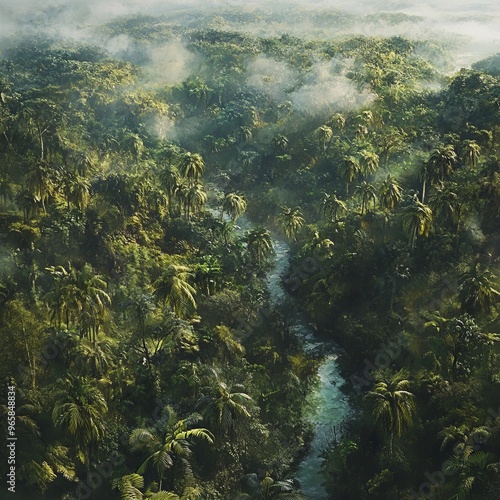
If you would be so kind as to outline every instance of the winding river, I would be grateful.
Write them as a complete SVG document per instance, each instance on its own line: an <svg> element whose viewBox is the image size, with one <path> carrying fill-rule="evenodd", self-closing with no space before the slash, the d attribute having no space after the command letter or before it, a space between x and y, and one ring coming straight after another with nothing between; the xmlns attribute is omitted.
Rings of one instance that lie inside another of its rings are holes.
<svg viewBox="0 0 500 500"><path fill-rule="evenodd" d="M314 429L313 438L310 444L308 453L297 467L295 475L301 486L301 490L307 499L314 500L328 500L329 497L323 484L325 480L322 473L322 453L338 434L341 424L349 414L350 409L345 397L340 388L345 381L340 375L337 363L338 349L334 343L319 341L314 334L314 330L303 315L297 313L295 317L291 319L290 329L299 337L303 339L305 350L310 352L317 351L323 354L324 358L318 370L318 382L307 398L308 418ZM282 278L288 270L290 261L290 250L289 245L275 234L271 232L275 254L275 262L273 268L268 272L267 283L272 303L276 305L291 301L292 305L289 310L298 310L293 305L293 299L285 290L282 285ZM242 236L248 231L253 229L257 226L244 215L237 220L236 233ZM220 216L213 207L210 211L216 216Z"/></svg>
<svg viewBox="0 0 500 500"><path fill-rule="evenodd" d="M325 500L329 498L324 486L324 478L322 474L322 452L335 438L342 422L349 413L350 409L345 397L340 388L344 381L338 370L336 347L333 343L328 343L316 340L313 329L302 315L298 314L292 320L291 330L305 341L305 350L325 353L325 357L318 370L318 383L308 397L309 412L308 417L314 428L314 434L309 451L297 468L295 476L300 483L302 491L307 498L313 500ZM275 254L275 267L268 273L267 282L272 302L277 304L293 300L283 288L281 279L288 269L290 256L288 244L272 233ZM241 226L247 226L248 219Z"/></svg>

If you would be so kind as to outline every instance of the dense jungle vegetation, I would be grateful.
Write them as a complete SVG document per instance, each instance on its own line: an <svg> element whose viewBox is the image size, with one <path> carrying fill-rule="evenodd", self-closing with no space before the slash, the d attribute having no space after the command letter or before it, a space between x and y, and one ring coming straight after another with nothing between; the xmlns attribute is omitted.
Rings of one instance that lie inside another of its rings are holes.
<svg viewBox="0 0 500 500"><path fill-rule="evenodd" d="M178 19L138 17L118 19L96 29L96 38L128 36L128 46L112 53L99 45L43 35L18 38L3 45L0 65L0 371L5 384L17 386L17 494L19 498L224 499L304 498L293 473L312 436L304 402L315 383L321 356L305 352L302 340L289 331L286 305L271 306L265 275L273 266L273 233L291 244L291 265L282 282L322 337L341 346L340 364L353 413L324 454L324 476L331 499L500 498L500 368L499 359L500 159L500 67L498 55L449 75L444 44L397 37L348 36L340 38L254 35L234 28L245 14L231 11L207 18L190 13ZM323 29L350 21L335 14L316 18ZM168 83L179 59L190 68L179 80ZM6 477L8 448L1 447L0 469ZM246 232L237 225L243 213L254 225ZM1 391L2 415L7 412L6 388Z"/></svg>

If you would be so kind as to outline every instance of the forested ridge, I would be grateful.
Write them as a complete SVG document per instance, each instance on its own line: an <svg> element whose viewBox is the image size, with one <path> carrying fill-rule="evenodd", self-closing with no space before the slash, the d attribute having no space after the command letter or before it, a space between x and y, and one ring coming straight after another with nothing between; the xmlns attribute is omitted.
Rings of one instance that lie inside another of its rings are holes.
<svg viewBox="0 0 500 500"><path fill-rule="evenodd" d="M2 47L0 67L0 369L5 385L16 386L17 494L20 498L223 499L304 498L293 473L307 450L312 432L306 400L315 383L322 354L305 350L304 341L289 328L289 303L273 303L266 280L274 261L273 234L290 243L290 265L282 283L322 338L341 346L339 359L352 412L324 454L324 475L330 498L361 499L461 498L494 499L500 496L499 250L500 206L500 73L497 56L449 74L447 44L399 37L354 36L334 37L266 36L237 30L238 23L260 21L231 11L210 18L187 14L175 19L144 17L118 19L96 29L96 38L128 36L131 41L123 50L44 34L11 40ZM2 447L0 469L6 478L8 449ZM1 391L1 410L7 415L7 391ZM336 12L335 23L351 22Z"/></svg>

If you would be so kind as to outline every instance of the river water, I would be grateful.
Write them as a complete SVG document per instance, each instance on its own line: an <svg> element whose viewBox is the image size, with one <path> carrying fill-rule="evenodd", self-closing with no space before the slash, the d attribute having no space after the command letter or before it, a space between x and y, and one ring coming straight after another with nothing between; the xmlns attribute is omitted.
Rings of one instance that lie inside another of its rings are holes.
<svg viewBox="0 0 500 500"><path fill-rule="evenodd" d="M350 409L345 396L340 389L344 381L339 372L337 360L339 350L334 343L321 341L315 337L314 330L302 314L298 313L291 319L290 330L303 340L305 350L309 352L317 351L324 354L324 358L318 369L318 382L307 398L308 420L313 425L314 433L308 452L296 469L295 476L300 483L302 492L309 500L328 500L329 497L323 484L325 480L322 474L322 451L326 449L334 439L339 437L339 430L342 423L349 414ZM292 302L289 310L298 311L298 307L293 307L293 300L282 286L282 276L286 274L290 261L290 249L288 243L271 232L275 254L275 262L273 267L267 274L267 284L272 304L277 305L287 302ZM242 236L249 230L253 229L257 226L244 215L237 220L236 233ZM209 210L215 215L217 211Z"/></svg>
<svg viewBox="0 0 500 500"><path fill-rule="evenodd" d="M344 381L338 370L336 347L333 343L322 342L315 338L314 330L303 315L297 314L292 320L291 329L296 335L304 340L306 351L317 351L325 353L325 357L318 370L318 383L308 397L308 419L313 425L314 433L309 452L298 466L295 476L301 484L301 490L308 499L315 500L325 500L329 498L323 484L325 480L322 474L322 451L327 448L334 438L339 436L338 432L342 422L348 416L350 409L345 396L340 389ZM272 302L277 305L286 301L294 301L283 288L281 279L288 269L290 256L288 244L271 232L275 253L275 264L273 268L268 274L267 283ZM242 225L247 225L247 220Z"/></svg>

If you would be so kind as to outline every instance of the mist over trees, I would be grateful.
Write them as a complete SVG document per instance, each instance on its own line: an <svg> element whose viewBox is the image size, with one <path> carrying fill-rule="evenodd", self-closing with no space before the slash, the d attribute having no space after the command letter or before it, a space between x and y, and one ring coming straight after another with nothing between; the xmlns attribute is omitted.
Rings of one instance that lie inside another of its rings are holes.
<svg viewBox="0 0 500 500"><path fill-rule="evenodd" d="M308 400L326 382L317 375L329 352L314 348L293 322L300 318L324 345L335 346L342 383L334 390L349 403L350 412L321 449L324 498L366 499L455 498L494 499L500 495L499 375L500 65L489 30L498 19L497 11L475 6L466 16L463 3L440 2L432 12L424 5L375 3L367 10L349 2L330 9L328 2L277 4L158 2L48 2L36 9L31 1L2 7L0 54L0 371L6 384L16 386L16 493L22 498L204 499L309 498L296 474L316 435ZM0 396L2 423L7 434L7 389ZM0 469L6 478L9 449L1 448ZM277 277L276 261L285 271Z"/></svg>

